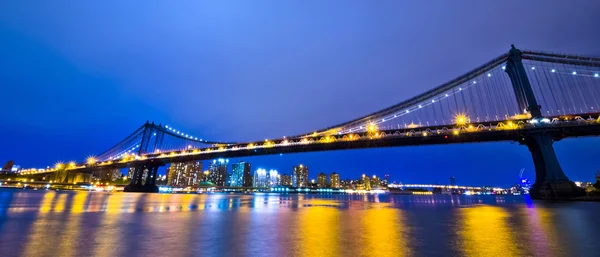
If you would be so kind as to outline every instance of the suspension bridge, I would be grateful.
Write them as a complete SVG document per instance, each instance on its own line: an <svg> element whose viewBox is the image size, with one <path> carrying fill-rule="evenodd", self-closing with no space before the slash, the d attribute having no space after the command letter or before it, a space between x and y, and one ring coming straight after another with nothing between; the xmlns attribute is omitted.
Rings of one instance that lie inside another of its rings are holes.
<svg viewBox="0 0 600 257"><path fill-rule="evenodd" d="M42 172L54 172L59 181L73 181L77 174L87 174L123 168L134 168L134 176L125 190L135 192L157 192L156 180L158 167L171 163L223 158L362 148L501 141L514 141L526 146L531 152L536 171L536 181L531 191L532 197L543 198L560 198L582 195L583 191L574 185L563 172L553 148L553 142L569 137L600 136L600 58L519 50L512 46L510 51L442 85L390 107L350 121L305 134L274 139L249 142L229 142L199 138L166 125L147 122L108 150L81 163L58 164L54 167Z"/></svg>

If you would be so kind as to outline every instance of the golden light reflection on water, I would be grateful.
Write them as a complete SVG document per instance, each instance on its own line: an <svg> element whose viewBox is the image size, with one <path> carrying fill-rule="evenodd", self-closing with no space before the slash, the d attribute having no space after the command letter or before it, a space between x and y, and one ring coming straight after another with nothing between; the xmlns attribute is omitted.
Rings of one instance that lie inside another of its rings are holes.
<svg viewBox="0 0 600 257"><path fill-rule="evenodd" d="M410 256L410 250L407 246L407 228L404 224L404 215L402 210L393 208L388 208L388 204L378 204L376 208L370 208L364 211L361 222L362 228L361 235L362 241L362 256Z"/></svg>
<svg viewBox="0 0 600 257"><path fill-rule="evenodd" d="M51 211L52 207L54 201L53 201L56 195L56 193L52 191L50 192L45 193L40 205L39 212L42 213L46 213Z"/></svg>
<svg viewBox="0 0 600 257"><path fill-rule="evenodd" d="M298 234L300 238L296 240L298 244L296 247L301 256L335 256L339 255L339 239L340 233L338 229L340 225L339 218L339 210L331 207L317 206L331 204L331 201L311 201L311 204L318 205L307 208L303 208L298 214L299 215L296 226L299 226Z"/></svg>
<svg viewBox="0 0 600 257"><path fill-rule="evenodd" d="M209 256L217 251L223 251L232 255L245 255L249 252L258 253L274 253L279 256L410 256L431 247L433 253L473 256L568 256L565 246L565 230L555 224L563 218L572 218L553 208L526 208L513 205L507 209L508 201L502 205L462 204L460 208L455 208L451 198L441 198L444 202L435 202L436 197L399 197L391 199L356 196L271 195L267 194L245 195L213 194L140 194L89 192L46 192L25 193L15 194L12 203L16 211L11 214L11 206L7 208L8 226L23 226L23 233L8 240L19 240L22 247L16 250L21 256L99 256L104 257L121 256L134 249L141 256L160 254L179 256L207 251ZM598 222L586 220L582 225L592 226ZM442 205L426 211L435 204ZM591 239L595 232L587 232ZM420 217L418 213L430 213ZM584 215L589 213L586 205ZM136 240L138 234L143 240Z"/></svg>
<svg viewBox="0 0 600 257"><path fill-rule="evenodd" d="M86 200L89 194L88 192L77 192L73 195L69 195L71 196L70 203L70 211L64 214L68 217L62 218L66 223L60 228L60 232L58 235L60 239L58 245L58 249L61 249L61 256L68 257L72 256L76 256L75 252L78 248L74 246L79 242L79 238L81 231L81 226L84 226L86 224L82 224L82 218L81 214L84 210ZM64 196L68 196L65 193Z"/></svg>
<svg viewBox="0 0 600 257"><path fill-rule="evenodd" d="M509 215L503 208L492 206L474 206L467 208L460 208L461 219L462 223L458 226L461 245L460 247L466 256L520 256L513 233L511 231L508 222Z"/></svg>
<svg viewBox="0 0 600 257"><path fill-rule="evenodd" d="M55 202L53 208L53 212L62 212L64 211L67 198L68 194L63 193L58 195L58 199Z"/></svg>
<svg viewBox="0 0 600 257"><path fill-rule="evenodd" d="M126 202L126 197L132 197L139 196L139 194L110 194L105 197L102 205L105 206L105 212L102 218L100 227L105 228L97 232L96 236L97 240L96 246L93 250L93 256L108 257L118 256L117 249L118 244L121 243L121 235L122 233L120 223L121 213L120 215L120 210L126 208L127 200Z"/></svg>
<svg viewBox="0 0 600 257"><path fill-rule="evenodd" d="M52 191L45 193L40 204L38 215L34 222L31 226L29 230L28 237L24 250L24 256L37 256L39 252L44 250L46 246L54 244L54 237L48 237L48 233L52 228L48 227L51 225L47 223L46 217L53 208L56 202L56 198L60 199L64 202L66 198L66 195L59 195Z"/></svg>

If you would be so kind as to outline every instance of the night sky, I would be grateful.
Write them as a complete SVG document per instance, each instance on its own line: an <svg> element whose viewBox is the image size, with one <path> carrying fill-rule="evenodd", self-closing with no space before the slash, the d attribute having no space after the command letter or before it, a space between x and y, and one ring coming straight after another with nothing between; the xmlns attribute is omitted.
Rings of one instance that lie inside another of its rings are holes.
<svg viewBox="0 0 600 257"><path fill-rule="evenodd" d="M0 163L12 159L22 167L45 167L58 161L83 160L112 146L147 120L165 123L202 138L231 141L250 141L308 132L364 115L399 102L454 78L509 50L511 43L522 49L600 56L600 2L552 0L524 1L399 1L179 1L168 3L160 1L20 1L0 1ZM533 163L526 147L504 142L474 144L356 150L245 158L255 169L259 167L290 173L293 166L301 163L308 166L311 179L319 172L338 172L345 178L364 174L390 174L392 179L406 183L447 183L450 176L455 176L458 184L507 186L517 180L520 169L525 168L527 177L534 179ZM565 139L555 144L558 157L567 175L573 180L592 181L599 168L600 138Z"/></svg>

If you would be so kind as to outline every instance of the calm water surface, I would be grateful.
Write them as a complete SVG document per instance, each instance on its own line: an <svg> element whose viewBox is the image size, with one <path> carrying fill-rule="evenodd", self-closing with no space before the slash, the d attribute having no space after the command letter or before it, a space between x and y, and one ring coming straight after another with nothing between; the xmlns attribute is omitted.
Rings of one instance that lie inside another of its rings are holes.
<svg viewBox="0 0 600 257"><path fill-rule="evenodd" d="M522 196L452 196L326 195L296 194L286 195L270 194L236 195L231 194L189 195L35 191L0 189L0 256L270 256L600 256L600 204L581 202L537 202Z"/></svg>

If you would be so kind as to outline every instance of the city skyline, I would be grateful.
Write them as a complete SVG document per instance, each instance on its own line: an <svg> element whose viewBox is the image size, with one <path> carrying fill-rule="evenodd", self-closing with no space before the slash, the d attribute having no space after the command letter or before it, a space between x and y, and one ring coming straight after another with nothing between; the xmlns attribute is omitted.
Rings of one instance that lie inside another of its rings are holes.
<svg viewBox="0 0 600 257"><path fill-rule="evenodd" d="M255 16L261 5L244 5L240 16L229 23L222 15L196 17L193 24L199 24L199 29L190 27L188 22L169 20L155 32L164 39L156 41L141 29L152 22L157 10L141 9L140 24L128 24L129 16L111 15L109 10L97 6L89 8L95 12L68 11L77 8L68 4L58 11L28 16L29 6L16 4L3 9L0 27L5 47L1 49L0 80L8 86L2 87L0 94L14 111L2 112L0 132L5 147L0 148L0 162L11 160L24 167L43 167L59 162L80 161L105 150L146 119L157 120L207 138L240 141L277 137L307 132L366 114L399 102L451 79L504 52L512 42L519 47L556 52L571 52L574 48L579 54L599 56L599 38L591 21L598 19L588 6L547 0L542 6L532 3L519 3L521 9L505 3L476 3L479 12L474 14L459 6L463 3L441 3L434 6L418 3L389 3L384 6L345 6L332 12L331 3L297 4L299 8L315 7L310 17L279 5L269 6L285 17L280 24L268 24L269 17ZM317 171L347 171L353 176L381 170L409 181L434 183L439 178L456 177L468 184L511 184L524 167L527 177L532 178L534 169L530 153L525 147L506 143L477 144L356 150L248 158L247 161L281 170L289 165L304 163ZM571 180L590 180L599 168L594 162L598 138L564 139L554 145L562 167ZM124 27L106 29L93 21L107 16L123 21ZM361 13L365 8L380 13L377 17L363 16L359 19L349 19L352 13ZM436 15L453 21L432 24L422 18ZM98 32L89 38L83 37L89 29ZM332 16L350 23L331 23ZM204 97L202 101L195 101L198 95L224 97ZM579 13L575 17L563 18L567 13ZM534 14L527 12L529 7L540 11ZM136 37L123 38L131 30ZM512 13L510 20L504 20L505 13ZM421 26L407 26L419 20ZM457 13L462 19L449 19ZM217 33L227 27L230 33ZM496 18L481 20L482 15ZM444 44L439 43L438 37L444 38ZM450 6L456 11L447 13Z"/></svg>
<svg viewBox="0 0 600 257"><path fill-rule="evenodd" d="M307 166L301 164L294 166L289 174L272 169L257 168L251 172L251 163L242 161L229 165L229 159L216 159L208 162L209 166L208 170L202 171L203 161L173 162L167 168L167 174L163 176L158 175L164 183L163 185L178 188L205 186L218 186L232 188L248 188L265 189L284 186L290 187L301 188L339 189L352 187L361 190L368 190L386 188L389 183L396 183L396 181L389 181L389 174L385 174L383 178L373 173L372 177L365 174L357 178L349 178L341 179L339 173L333 172L328 175L322 172L313 177L309 175ZM97 175L93 175L92 181L107 183L113 183L116 179L113 171L104 174L100 171ZM222 173L227 174L227 179L224 184L220 184L220 176L215 176ZM450 180L450 185L454 185L454 176ZM130 175L134 173L130 172L126 176L131 179ZM209 184L200 184L203 182L209 182ZM143 175L147 181L147 175L143 174Z"/></svg>

